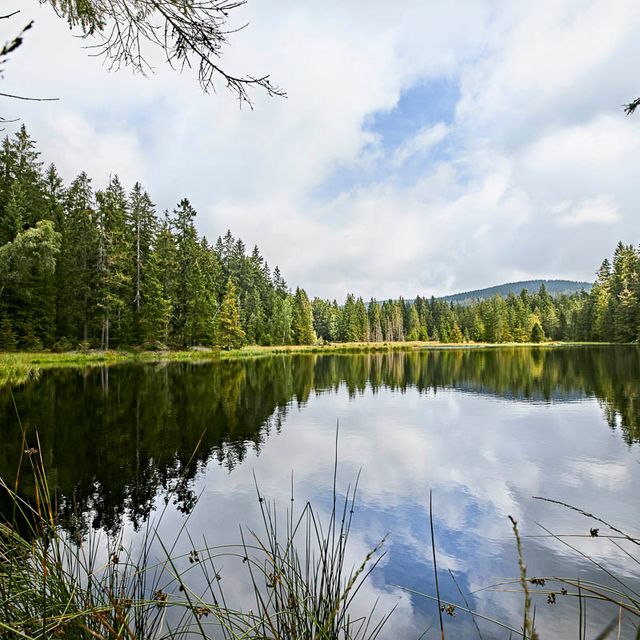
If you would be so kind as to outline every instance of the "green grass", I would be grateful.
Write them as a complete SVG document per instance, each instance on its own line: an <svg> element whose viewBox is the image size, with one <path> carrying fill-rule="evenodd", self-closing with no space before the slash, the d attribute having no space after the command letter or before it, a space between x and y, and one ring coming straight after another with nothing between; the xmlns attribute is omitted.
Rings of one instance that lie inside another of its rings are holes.
<svg viewBox="0 0 640 640"><path fill-rule="evenodd" d="M538 347L593 346L607 344L599 342L563 342L559 341L539 343L447 343L428 341L401 341L397 342L361 342L329 343L313 345L247 346L238 349L222 350L215 348L200 348L196 350L163 350L159 351L123 350L110 350L106 351L94 350L57 353L53 352L26 352L0 353L0 367L15 367L23 365L83 366L94 364L105 364L132 361L137 362L195 361L201 360L251 358L280 354L309 353L319 354L336 353L358 353L404 351L420 349L465 348Z"/></svg>
<svg viewBox="0 0 640 640"><path fill-rule="evenodd" d="M373 342L329 343L315 345L249 346L238 349L226 351L215 349L144 351L139 350L77 351L59 353L47 352L32 352L0 353L0 387L17 385L38 377L41 370L57 368L76 368L128 363L201 362L227 360L254 359L278 355L313 354L334 354L338 355L398 352L406 352L418 350L467 349L529 348L533 347L546 348L590 346L602 346L609 343L577 342L512 343L463 343L459 344L432 342Z"/></svg>

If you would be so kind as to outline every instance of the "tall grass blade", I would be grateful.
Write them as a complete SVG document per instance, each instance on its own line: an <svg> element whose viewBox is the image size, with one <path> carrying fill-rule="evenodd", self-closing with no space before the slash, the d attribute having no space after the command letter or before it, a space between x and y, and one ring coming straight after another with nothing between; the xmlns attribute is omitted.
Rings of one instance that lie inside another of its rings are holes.
<svg viewBox="0 0 640 640"><path fill-rule="evenodd" d="M442 612L442 604L440 596L438 576L437 566L435 537L434 536L433 516L432 503L432 491L430 488L429 495L429 514L433 561L436 593L438 608L439 622L441 635L441 639L444 640L445 636L444 626Z"/></svg>

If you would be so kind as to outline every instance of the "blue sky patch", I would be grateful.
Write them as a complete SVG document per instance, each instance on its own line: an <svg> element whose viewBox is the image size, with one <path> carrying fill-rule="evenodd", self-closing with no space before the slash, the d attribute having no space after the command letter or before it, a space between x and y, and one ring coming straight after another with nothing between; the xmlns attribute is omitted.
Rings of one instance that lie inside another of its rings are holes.
<svg viewBox="0 0 640 640"><path fill-rule="evenodd" d="M412 184L423 175L433 163L448 158L447 145L437 144L425 151L419 151L400 164L394 164L393 159L395 151L426 127L440 123L449 124L453 121L456 104L460 95L458 83L448 78L438 78L412 86L402 94L394 109L372 113L364 124L364 130L377 136L376 142L364 149L362 163L338 166L317 189L315 195L321 199L330 199L355 188L392 181L400 187ZM372 153L372 158L367 162L367 153ZM381 152L380 158L374 156Z"/></svg>
<svg viewBox="0 0 640 640"><path fill-rule="evenodd" d="M395 148L412 137L422 128L426 125L442 122L448 124L453 121L455 106L459 99L460 94L457 82L448 78L436 78L413 86L402 94L397 105L391 111L380 111L373 114L365 124L365 130L380 135L384 149Z"/></svg>

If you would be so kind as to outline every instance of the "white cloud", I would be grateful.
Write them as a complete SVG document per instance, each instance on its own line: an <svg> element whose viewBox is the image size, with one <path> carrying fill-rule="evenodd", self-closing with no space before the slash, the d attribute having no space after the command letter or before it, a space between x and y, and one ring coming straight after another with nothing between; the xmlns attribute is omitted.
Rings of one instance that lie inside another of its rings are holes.
<svg viewBox="0 0 640 640"><path fill-rule="evenodd" d="M393 13L379 0L362 5L333 0L314 10L291 0L247 4L237 12L237 25L247 20L250 27L233 36L222 62L233 70L270 74L289 94L285 101L256 94L255 110L240 109L223 87L215 96L202 95L192 74L173 73L158 61L156 76L146 79L122 72L110 73L93 60L49 9L32 0L21 4L25 18L35 17L35 28L6 68L6 90L60 96L60 103L4 103L4 114L20 113L47 159L56 162L68 180L85 168L99 185L112 172L129 184L140 178L163 209L187 195L197 207L199 228L213 238L229 227L250 246L257 242L271 265L279 263L291 285L303 285L310 294L341 298L349 289L366 297L447 293L525 277L562 277L591 279L597 263L622 239L634 243L640 234L640 219L636 215L636 158L640 149L639 118L624 117L620 104L635 97L636 73L629 61L640 58L640 6L630 2L545 2L532 5L495 1L446 4L411 0ZM371 132L366 125L374 113L386 112L391 123L403 92L442 76L459 85L460 95L452 122L425 115L395 149L386 147L383 132ZM356 174L337 193L324 190L327 180L348 170ZM435 147L446 139L446 156ZM570 203L565 212L556 211L561 202Z"/></svg>
<svg viewBox="0 0 640 640"><path fill-rule="evenodd" d="M594 199L584 201L575 209L563 215L559 218L559 222L564 225L577 225L587 223L605 224L615 222L620 219L617 206L613 198L606 196L602 196Z"/></svg>

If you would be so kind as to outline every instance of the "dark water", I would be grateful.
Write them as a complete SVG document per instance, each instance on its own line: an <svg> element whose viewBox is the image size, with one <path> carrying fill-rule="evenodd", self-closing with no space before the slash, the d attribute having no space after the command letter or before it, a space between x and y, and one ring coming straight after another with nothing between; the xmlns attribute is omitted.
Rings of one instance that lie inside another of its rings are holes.
<svg viewBox="0 0 640 640"><path fill-rule="evenodd" d="M71 529L83 513L85 526L123 532L128 541L170 499L160 527L166 540L176 535L187 516L190 533L213 544L238 542L238 525L260 526L253 474L265 495L288 507L292 472L298 504L309 498L324 514L330 509L336 421L340 421L338 486L342 491L362 470L350 551L356 563L387 533L386 556L361 595L359 606L365 609L378 598L380 611L397 606L383 637L416 638L432 624L428 637L437 637L435 604L400 587L435 594L428 519L428 489L433 491L435 529L442 596L460 602L450 569L474 610L518 626L522 596L483 588L517 575L517 558L509 514L518 520L524 538L528 575L557 575L609 583L614 580L557 540L546 535L540 524L556 534L588 534L591 526L607 529L568 509L532 499L536 494L583 507L633 534L639 533L640 500L640 349L633 347L581 347L557 349L505 348L339 356L301 355L209 364L129 365L105 368L47 370L12 390L22 422L31 435L37 430L50 482L57 492L62 521ZM607 538L566 538L566 542L608 566L622 582L639 591L640 566ZM11 392L0 388L0 477L14 479L21 439ZM546 605L546 596L537 599L536 621L544 638L577 637L576 600L558 596L556 605ZM479 637L468 616L460 612L445 621L453 638ZM601 630L617 612L590 605L590 631ZM226 589L241 600L247 585L227 566ZM509 638L509 633L480 621L483 638ZM639 548L618 540L621 547L640 558ZM633 637L624 617L621 637Z"/></svg>

